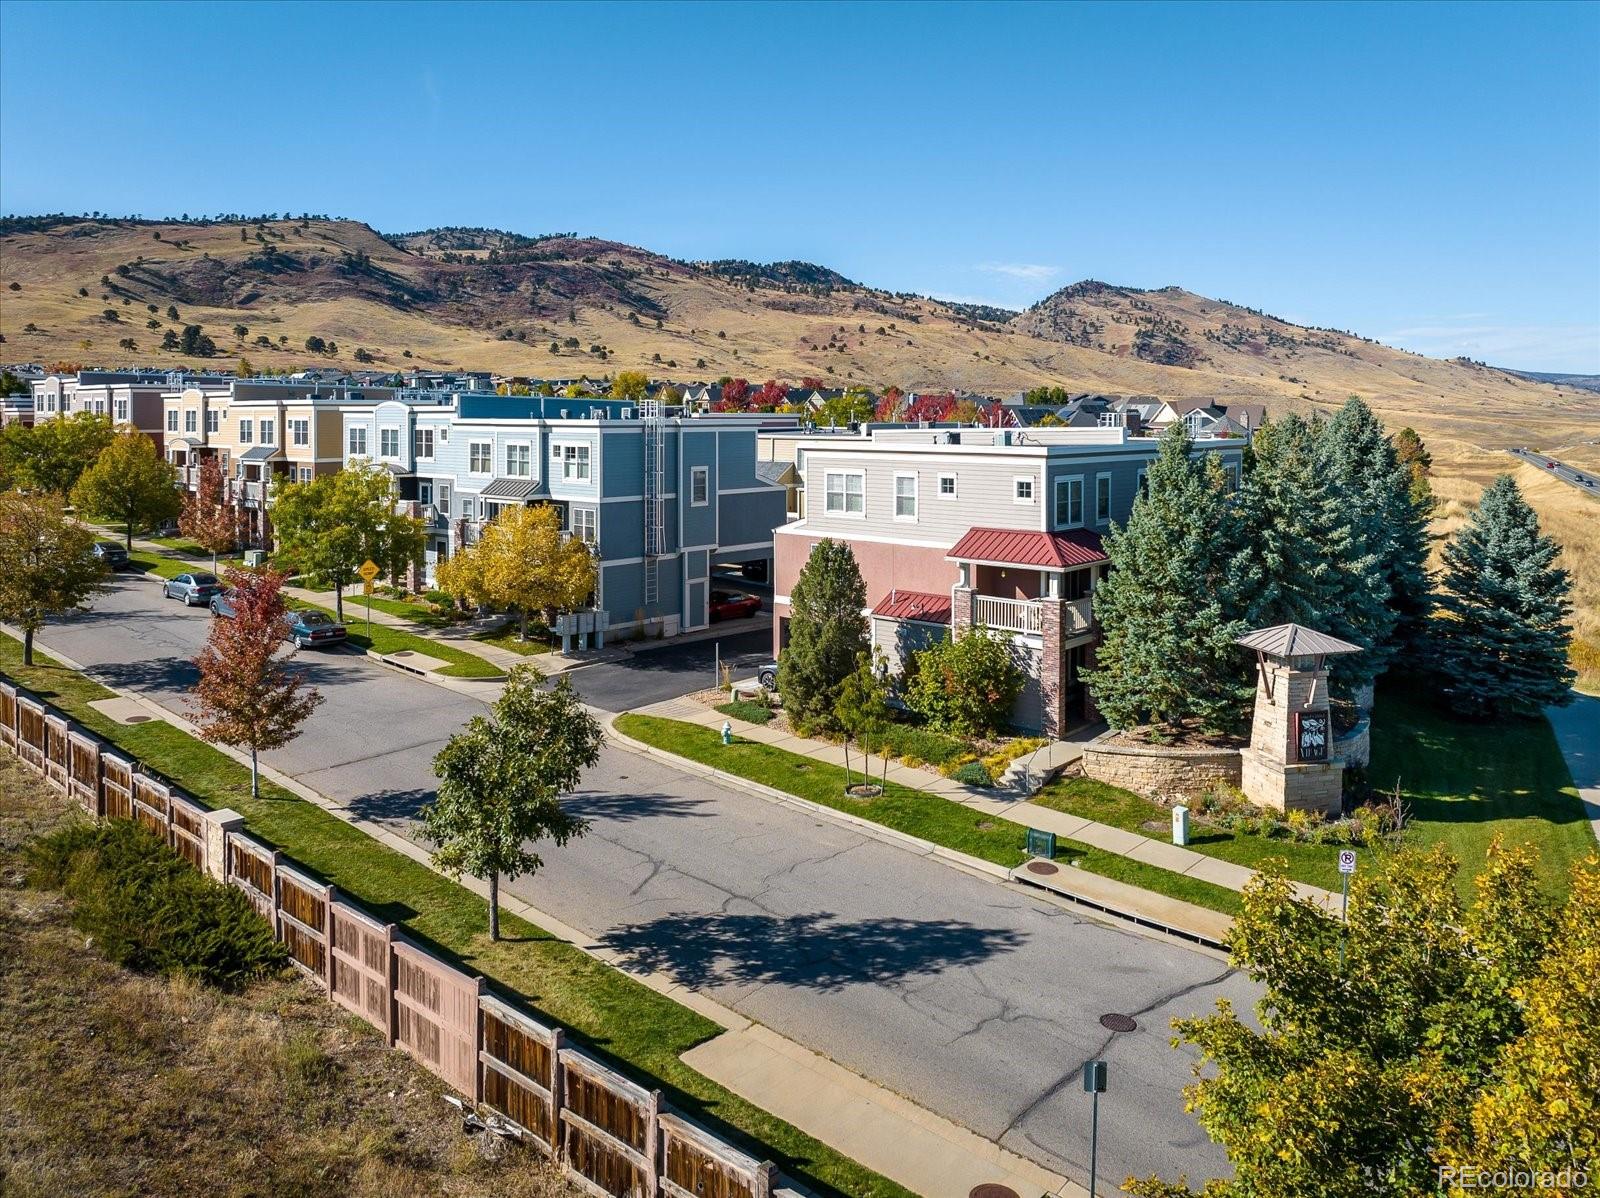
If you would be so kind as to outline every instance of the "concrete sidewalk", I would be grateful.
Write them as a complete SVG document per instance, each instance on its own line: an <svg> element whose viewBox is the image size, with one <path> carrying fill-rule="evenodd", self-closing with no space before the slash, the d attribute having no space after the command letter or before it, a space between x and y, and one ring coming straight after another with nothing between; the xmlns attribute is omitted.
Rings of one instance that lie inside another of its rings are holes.
<svg viewBox="0 0 1600 1198"><path fill-rule="evenodd" d="M1023 1198L1040 1195L1085 1198L1087 1190L856 1074L664 974L632 966L621 954L502 888L500 906L718 1024L726 1032L686 1052L681 1059L701 1073L863 1165L928 1198L966 1198L978 1184L1005 1184ZM358 814L263 762L261 776L357 828L385 846L435 870L429 851L379 822ZM191 722L138 693L96 681L119 697L115 700L200 739ZM36 648L69 668L87 673L83 666L39 641ZM487 899L487 883L465 874L454 881ZM248 768L248 754L217 744L217 750Z"/></svg>
<svg viewBox="0 0 1600 1198"><path fill-rule="evenodd" d="M1235 890L1242 890L1254 875L1254 870L1139 834L1047 808L1018 797L990 793L957 783L936 773L889 762L885 773L889 781L963 804L990 817L1049 832L1066 839L1168 871ZM846 761L844 747L765 726L734 719L728 721L738 737L843 767ZM656 716L720 730L726 716L692 699L680 698L638 709L636 714ZM1294 883L1300 897L1337 911L1338 895L1303 883ZM872 771L875 778L885 772L882 758L873 758ZM850 753L852 768L861 768L865 760L859 752ZM1062 889L1062 879L1052 879L1051 889ZM1024 880L1037 885L1048 884L1030 876ZM1130 887L1136 894L1150 894Z"/></svg>
<svg viewBox="0 0 1600 1198"><path fill-rule="evenodd" d="M1546 714L1553 729L1596 838L1600 840L1600 697L1573 692L1573 702L1567 706L1546 708Z"/></svg>

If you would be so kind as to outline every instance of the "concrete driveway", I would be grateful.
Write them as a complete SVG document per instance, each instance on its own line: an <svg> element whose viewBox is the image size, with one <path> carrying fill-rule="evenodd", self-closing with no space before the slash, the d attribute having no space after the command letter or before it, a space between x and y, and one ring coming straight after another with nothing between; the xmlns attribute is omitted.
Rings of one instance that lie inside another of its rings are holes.
<svg viewBox="0 0 1600 1198"><path fill-rule="evenodd" d="M1205 1012L1221 995L1248 1009L1255 989L1214 955L1105 925L791 807L777 806L677 770L669 762L608 746L573 805L592 822L588 835L546 855L546 869L507 887L536 906L873 1080L1045 1166L1082 1181L1087 1172L1087 1106L1077 1081L1083 1060L1102 1055L1111 1062L1110 1090L1102 1102L1101 1177L1186 1173L1194 1180L1227 1172L1225 1160L1181 1107L1190 1057L1168 1047L1170 1017ZM265 757L276 769L407 835L416 809L431 795L431 758L457 726L482 707L476 699L348 655L302 651L294 658L327 699L295 743ZM123 577L93 611L48 628L42 640L114 683L179 711L210 616L161 601L153 583ZM699 669L710 645L662 649L661 677ZM1116 1035L1098 1022L1107 1013L1133 1014L1139 1030ZM623 680L635 662L575 671L614 671Z"/></svg>

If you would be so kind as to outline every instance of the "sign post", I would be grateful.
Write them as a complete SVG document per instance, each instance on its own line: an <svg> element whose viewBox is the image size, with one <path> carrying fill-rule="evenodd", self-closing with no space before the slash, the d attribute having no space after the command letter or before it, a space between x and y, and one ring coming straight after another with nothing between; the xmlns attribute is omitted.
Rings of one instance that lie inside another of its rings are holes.
<svg viewBox="0 0 1600 1198"><path fill-rule="evenodd" d="M367 637L370 645L371 637L371 599L373 591L373 582L379 573L379 567L370 559L366 559L358 571L363 581L363 592L366 598L367 618Z"/></svg>
<svg viewBox="0 0 1600 1198"><path fill-rule="evenodd" d="M1344 968L1349 884L1349 880L1356 868L1356 854L1354 850L1341 850L1338 855L1338 867L1341 877L1342 889L1340 955L1340 969Z"/></svg>
<svg viewBox="0 0 1600 1198"><path fill-rule="evenodd" d="M1097 1172L1098 1106L1099 1095L1107 1089L1107 1062L1103 1060L1092 1060L1084 1063L1082 1077L1084 1091L1092 1094L1091 1151L1089 1195L1094 1198L1096 1192Z"/></svg>

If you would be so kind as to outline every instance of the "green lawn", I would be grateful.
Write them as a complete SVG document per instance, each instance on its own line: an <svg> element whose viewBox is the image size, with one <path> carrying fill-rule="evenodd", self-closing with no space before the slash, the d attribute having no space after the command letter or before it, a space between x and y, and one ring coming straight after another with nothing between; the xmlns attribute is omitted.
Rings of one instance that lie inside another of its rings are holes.
<svg viewBox="0 0 1600 1198"><path fill-rule="evenodd" d="M437 610L427 602L400 600L373 595L371 602L373 608L427 627L437 629L447 629L465 621L465 617L455 620L449 612ZM367 601L364 595L346 599L358 603L364 607Z"/></svg>
<svg viewBox="0 0 1600 1198"><path fill-rule="evenodd" d="M123 727L87 706L112 692L38 654L35 667L23 667L19 642L0 635L0 670L215 808L230 807L245 816L248 829L379 917L405 925L408 934L469 973L479 974L569 1031L572 1039L606 1056L645 1086L661 1088L671 1104L761 1156L773 1159L792 1177L827 1194L913 1198L907 1190L875 1174L690 1069L679 1055L718 1033L717 1025L516 916L503 915L501 942L487 941L484 900L412 859L387 848L332 815L264 781L260 799L250 798L248 771L217 750L160 721Z"/></svg>
<svg viewBox="0 0 1600 1198"><path fill-rule="evenodd" d="M890 782L882 796L864 801L844 795L844 769L767 745L738 739L725 747L716 729L657 717L624 714L616 722L619 731L645 743L930 842L1012 869L1026 860L1024 828L938 796ZM1227 889L1072 842L1058 841L1057 857L1077 861L1081 868L1162 894L1229 913L1237 910L1237 894Z"/></svg>
<svg viewBox="0 0 1600 1198"><path fill-rule="evenodd" d="M539 655L552 651L556 643L549 631L536 627L530 627L529 638L525 641L519 638L516 622L491 632L473 634L471 639L527 656Z"/></svg>
<svg viewBox="0 0 1600 1198"><path fill-rule="evenodd" d="M362 601L348 600L345 605L345 621L349 643L380 655L408 651L428 655L452 664L436 672L443 676L471 678L499 678L505 672L490 662L435 640L389 625L372 622L369 631ZM322 611L333 617L332 609L292 599L290 604L296 608Z"/></svg>
<svg viewBox="0 0 1600 1198"><path fill-rule="evenodd" d="M155 536L143 538L180 554L209 559L210 553L188 538L181 536L172 537Z"/></svg>
<svg viewBox="0 0 1600 1198"><path fill-rule="evenodd" d="M1457 882L1464 897L1470 895L1472 878L1481 868L1489 841L1498 833L1509 843L1529 843L1536 848L1539 875L1552 894L1564 894L1571 865L1594 849L1594 841L1560 750L1545 718L1501 724L1471 724L1440 714L1414 693L1391 687L1379 691L1373 716L1373 757L1368 780L1377 791L1390 792L1398 780L1412 815L1410 839L1421 846L1444 842L1464 866ZM1321 846L1204 827L1190 841L1196 851L1255 869L1268 858L1285 859L1292 878L1329 889L1338 889L1337 846ZM1055 809L1161 839L1170 825L1170 811L1131 793L1081 777L1048 786L1034 801ZM1142 826L1155 820L1157 829Z"/></svg>

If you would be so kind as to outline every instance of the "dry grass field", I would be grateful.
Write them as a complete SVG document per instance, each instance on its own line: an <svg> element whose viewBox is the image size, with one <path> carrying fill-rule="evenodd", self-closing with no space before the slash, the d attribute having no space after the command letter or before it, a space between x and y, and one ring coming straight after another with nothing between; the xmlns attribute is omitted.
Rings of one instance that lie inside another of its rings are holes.
<svg viewBox="0 0 1600 1198"><path fill-rule="evenodd" d="M1330 411L1353 393L1365 398L1392 428L1414 426L1433 450L1443 532L1449 530L1495 472L1509 469L1523 482L1577 581L1578 625L1591 644L1600 642L1600 505L1498 451L1530 444L1594 466L1600 458L1600 394L1527 381L1470 362L1433 360L1342 333L1310 329L1176 288L1145 292L1088 282L1068 287L1010 319L928 299L893 295L807 267L828 286L798 286L777 267L743 278L605 240L561 237L524 242L484 230L450 230L387 240L360 222L310 220L212 224L84 221L0 234L0 360L184 366L182 355L159 348L163 332L201 323L228 367L245 355L255 367L354 366L356 349L367 350L374 368L459 367L538 377L596 376L633 368L682 381L745 377L1006 394L1041 383L1122 393L1250 398L1273 410ZM303 346L310 335L337 342L337 354L313 356Z"/></svg>
<svg viewBox="0 0 1600 1198"><path fill-rule="evenodd" d="M225 995L190 981L141 976L107 962L71 925L61 896L22 887L21 844L73 816L64 800L7 754L0 755L0 1110L0 1191L16 1198L119 1195L198 1196L295 1195L299 1198L409 1198L414 1195L484 1196L513 1193L539 1198L565 1198L578 1192L532 1152L493 1143L486 1155L442 1097L442 1084L298 978L262 983L239 995Z"/></svg>

